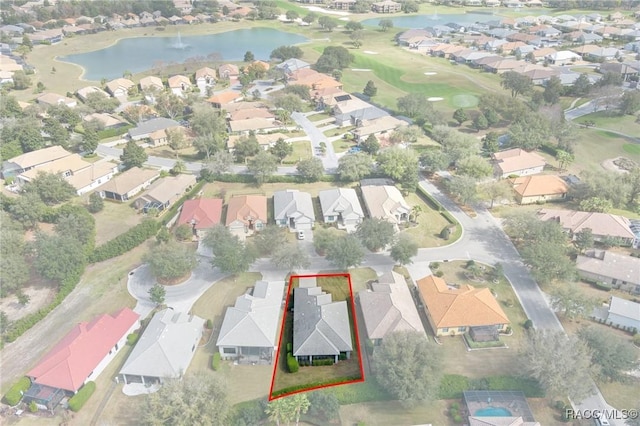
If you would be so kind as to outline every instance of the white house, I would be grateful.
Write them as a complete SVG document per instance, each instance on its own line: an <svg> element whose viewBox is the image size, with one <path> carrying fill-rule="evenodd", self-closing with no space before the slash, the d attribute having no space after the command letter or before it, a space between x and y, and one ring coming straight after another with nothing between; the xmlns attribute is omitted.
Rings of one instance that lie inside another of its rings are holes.
<svg viewBox="0 0 640 426"><path fill-rule="evenodd" d="M338 228L353 231L361 223L365 216L357 195L355 190L351 188L335 188L318 192L323 216L324 223L336 223Z"/></svg>
<svg viewBox="0 0 640 426"><path fill-rule="evenodd" d="M626 327L630 329L640 330L640 304L614 296L612 296L609 307L609 311L606 320L607 324L622 327Z"/></svg>
<svg viewBox="0 0 640 426"><path fill-rule="evenodd" d="M275 192L273 197L274 205L274 218L277 225L282 226L286 226L293 230L308 230L312 229L315 221L315 217L311 195L305 192L301 192L297 190L284 190Z"/></svg>
<svg viewBox="0 0 640 426"><path fill-rule="evenodd" d="M518 148L493 153L493 158L497 176L502 178L506 178L512 175L519 176L525 176L537 174L542 172L546 163L543 157L535 153Z"/></svg>

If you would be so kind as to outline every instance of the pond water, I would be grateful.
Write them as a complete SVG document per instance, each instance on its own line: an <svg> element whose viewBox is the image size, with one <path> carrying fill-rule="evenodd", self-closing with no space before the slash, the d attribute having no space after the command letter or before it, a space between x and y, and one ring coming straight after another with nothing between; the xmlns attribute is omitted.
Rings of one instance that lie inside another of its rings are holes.
<svg viewBox="0 0 640 426"><path fill-rule="evenodd" d="M482 23L494 20L499 20L503 17L489 13L480 13L444 14L435 13L430 15L421 15L399 16L391 17L383 15L378 18L369 19L362 21L363 25L378 26L380 19L387 18L393 21L394 27L405 28L423 28L438 25L444 25L448 23L456 23L462 25L466 25L478 22Z"/></svg>
<svg viewBox="0 0 640 426"><path fill-rule="evenodd" d="M121 77L125 70L135 73L147 70L159 61L166 63L182 63L190 58L207 56L213 54L225 61L237 61L242 60L246 51L251 51L257 59L268 59L272 50L279 46L303 43L309 39L299 35L267 28L251 28L213 34L193 36L163 36L126 38L109 47L95 51L57 58L81 66L84 70L82 79L98 81L103 78L110 79Z"/></svg>

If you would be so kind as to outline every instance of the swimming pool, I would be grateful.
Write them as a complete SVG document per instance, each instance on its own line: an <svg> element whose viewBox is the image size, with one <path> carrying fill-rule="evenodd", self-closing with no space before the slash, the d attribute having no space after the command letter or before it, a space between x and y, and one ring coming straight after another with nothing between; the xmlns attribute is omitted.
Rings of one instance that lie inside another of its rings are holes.
<svg viewBox="0 0 640 426"><path fill-rule="evenodd" d="M508 409L500 407L488 407L477 410L474 415L480 417L511 417L512 413Z"/></svg>

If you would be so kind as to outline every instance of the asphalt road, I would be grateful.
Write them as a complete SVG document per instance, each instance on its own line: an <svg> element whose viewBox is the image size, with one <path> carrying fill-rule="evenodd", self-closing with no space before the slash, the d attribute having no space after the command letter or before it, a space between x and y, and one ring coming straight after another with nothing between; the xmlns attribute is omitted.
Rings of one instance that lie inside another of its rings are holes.
<svg viewBox="0 0 640 426"><path fill-rule="evenodd" d="M311 141L313 150L315 155L316 148L319 148L321 142L325 142L326 146L326 154L318 158L322 159L325 170L329 173L336 170L338 166L338 159L331 143L329 142L327 137L302 113L296 112L291 114L291 118L300 126L307 135Z"/></svg>

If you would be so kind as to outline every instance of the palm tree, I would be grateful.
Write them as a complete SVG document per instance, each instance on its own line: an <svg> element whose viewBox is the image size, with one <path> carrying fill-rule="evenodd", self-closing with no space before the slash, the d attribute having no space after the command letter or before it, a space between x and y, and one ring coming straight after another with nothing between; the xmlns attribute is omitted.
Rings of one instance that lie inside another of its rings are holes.
<svg viewBox="0 0 640 426"><path fill-rule="evenodd" d="M288 110L280 109L276 111L276 116L278 120L279 121L283 124L285 125L289 123L291 118L291 114Z"/></svg>
<svg viewBox="0 0 640 426"><path fill-rule="evenodd" d="M292 398L288 398L284 397L273 401L268 404L265 411L269 416L270 420L276 423L277 426L281 426L281 422L285 422L288 426L296 414L296 409L292 402Z"/></svg>
<svg viewBox="0 0 640 426"><path fill-rule="evenodd" d="M299 426L299 422L301 414L305 414L308 410L310 406L310 402L305 394L296 394L290 397L291 401L291 405L295 408L295 414L296 426Z"/></svg>
<svg viewBox="0 0 640 426"><path fill-rule="evenodd" d="M413 222L416 223L419 215L424 211L422 206L420 205L413 205L410 212L410 217L412 217L413 218Z"/></svg>

